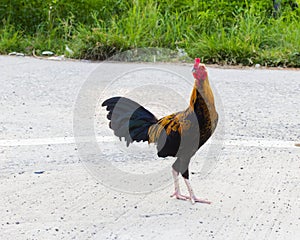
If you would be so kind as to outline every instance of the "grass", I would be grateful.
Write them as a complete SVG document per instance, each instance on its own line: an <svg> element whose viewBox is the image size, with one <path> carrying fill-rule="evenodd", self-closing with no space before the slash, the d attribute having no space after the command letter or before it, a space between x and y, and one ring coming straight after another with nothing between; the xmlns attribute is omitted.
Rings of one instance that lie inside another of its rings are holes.
<svg viewBox="0 0 300 240"><path fill-rule="evenodd" d="M6 54L12 51L19 51L30 55L34 49L37 55L46 50L50 50L59 55L63 54L73 58L100 60L104 60L120 52L140 48L165 48L171 51L161 51L174 59L178 48L184 49L190 57L200 56L205 63L254 65L258 63L265 66L275 66L300 67L300 9L292 10L289 4L282 3L281 11L274 18L272 1L247 0L239 1L225 1L209 0L205 1L193 0L174 0L170 1L138 0L133 1L91 0L76 1L66 0L18 0L3 0L0 4L0 16L2 17L0 27L0 53ZM142 51L142 57L136 57L133 53L122 55L122 58L145 60L147 51ZM66 45L71 48L71 52L66 50ZM167 56L160 59L167 60ZM151 49L149 55L153 54Z"/></svg>

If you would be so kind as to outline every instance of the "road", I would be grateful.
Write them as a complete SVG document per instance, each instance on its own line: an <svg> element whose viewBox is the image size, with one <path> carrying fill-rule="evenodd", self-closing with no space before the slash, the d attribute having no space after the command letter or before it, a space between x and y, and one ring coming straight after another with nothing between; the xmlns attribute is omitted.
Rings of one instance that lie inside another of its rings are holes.
<svg viewBox="0 0 300 240"><path fill-rule="evenodd" d="M111 134L101 103L107 97L118 95L128 96L140 102L159 117L184 108L188 102L193 81L190 64L152 63L95 63L76 61L51 61L31 58L0 56L0 111L0 196L0 209L1 213L0 230L0 239L296 239L300 239L300 148L294 145L300 142L300 71L279 69L230 69L208 66L210 81L213 87L220 119L220 123L213 138L191 161L191 181L197 194L212 201L211 205L198 204L192 205L188 202L169 198L173 190L170 167L173 159L158 159L155 154L155 147L144 144L135 144L128 148Z"/></svg>

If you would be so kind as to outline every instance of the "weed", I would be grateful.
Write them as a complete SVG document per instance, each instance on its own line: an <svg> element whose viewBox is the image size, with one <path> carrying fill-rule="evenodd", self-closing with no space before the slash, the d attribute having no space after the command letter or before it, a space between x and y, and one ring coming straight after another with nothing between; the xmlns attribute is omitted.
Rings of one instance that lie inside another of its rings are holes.
<svg viewBox="0 0 300 240"><path fill-rule="evenodd" d="M300 49L300 10L291 8L289 4L282 4L279 12L274 18L274 11L272 1L249 0L236 1L198 0L174 0L170 1L140 0L84 0L80 1L64 0L2 0L0 4L0 53L4 54L13 51L21 51L27 54L31 54L34 48L37 54L45 50L50 50L58 54L64 54L74 58L81 58L97 60L103 60L117 53L131 49L152 47L169 48L171 56L161 59L172 59L174 51L180 48L185 50L190 57L201 56L205 62L223 64L237 64L250 65L258 63L269 66L287 66L300 67L299 53ZM66 46L71 49L66 52Z"/></svg>

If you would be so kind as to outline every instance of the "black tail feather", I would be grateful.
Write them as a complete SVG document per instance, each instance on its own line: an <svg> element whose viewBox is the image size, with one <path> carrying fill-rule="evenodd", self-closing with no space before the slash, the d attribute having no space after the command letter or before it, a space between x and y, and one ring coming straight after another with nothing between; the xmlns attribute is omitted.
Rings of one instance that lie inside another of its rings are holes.
<svg viewBox="0 0 300 240"><path fill-rule="evenodd" d="M148 132L149 127L157 122L156 117L149 111L143 107L139 104L127 98L121 97L114 97L106 100L102 103L102 106L106 106L106 110L108 111L107 117L110 121L109 126L114 132L114 134L120 138L124 137L127 144L127 146L134 141L149 141Z"/></svg>

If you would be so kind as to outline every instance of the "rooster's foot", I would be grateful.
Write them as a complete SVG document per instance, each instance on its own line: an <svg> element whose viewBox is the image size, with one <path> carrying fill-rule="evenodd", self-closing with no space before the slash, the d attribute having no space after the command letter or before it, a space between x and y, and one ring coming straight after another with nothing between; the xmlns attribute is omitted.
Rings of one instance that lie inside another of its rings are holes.
<svg viewBox="0 0 300 240"><path fill-rule="evenodd" d="M198 203L211 204L211 202L207 200L197 198L196 196L191 196L193 197L188 197L189 200L191 200L192 204Z"/></svg>
<svg viewBox="0 0 300 240"><path fill-rule="evenodd" d="M182 195L181 193L175 191L170 197L176 197L176 199L183 200L189 200L190 198L190 197Z"/></svg>

